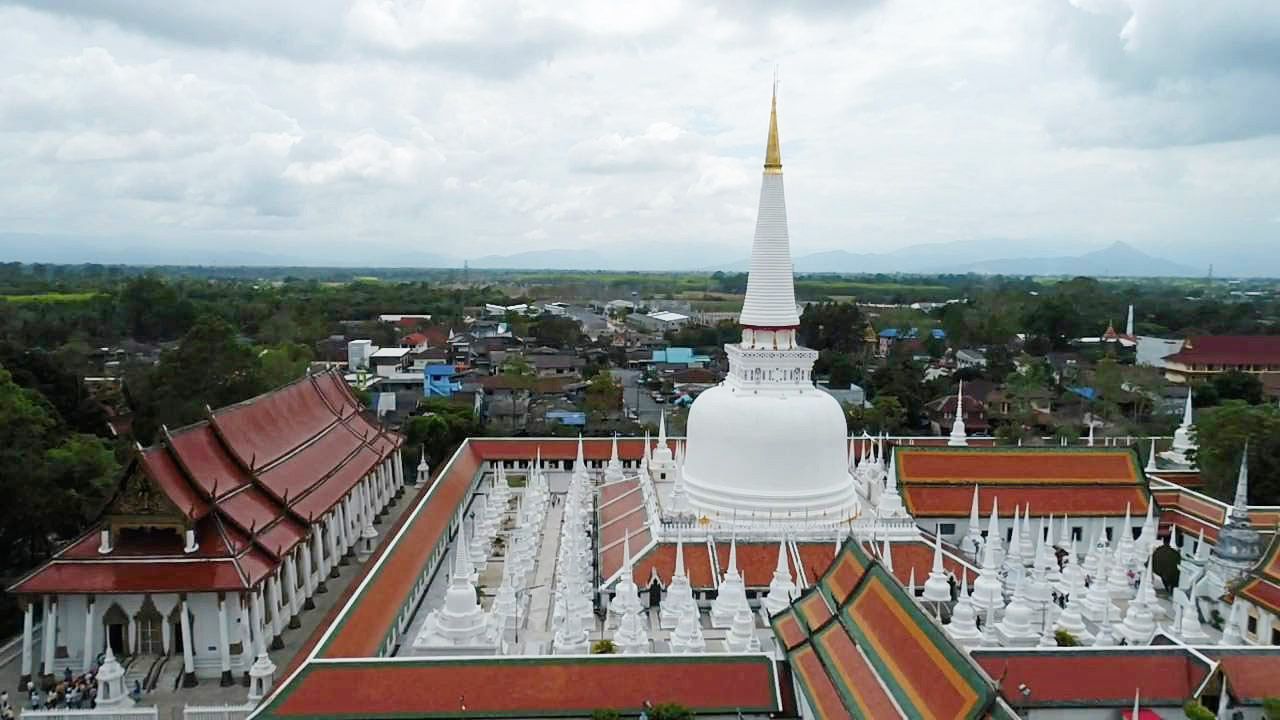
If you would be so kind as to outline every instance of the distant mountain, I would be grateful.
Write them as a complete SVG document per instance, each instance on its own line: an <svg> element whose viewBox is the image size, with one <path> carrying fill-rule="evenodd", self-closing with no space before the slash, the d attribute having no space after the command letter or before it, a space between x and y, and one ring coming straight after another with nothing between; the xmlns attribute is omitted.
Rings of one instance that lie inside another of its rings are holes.
<svg viewBox="0 0 1280 720"><path fill-rule="evenodd" d="M1072 275L1153 277L1168 276L1192 276L1200 273L1184 265L1152 256L1122 242L1076 256L1035 256L1036 246L1006 239L914 245L886 253L852 253L842 250L826 251L793 257L794 270L801 273L916 273L920 274L965 273L1018 275ZM749 260L743 259L711 268L742 272L749 268ZM1029 254L1023 257L1009 256L1009 248L1017 248Z"/></svg>
<svg viewBox="0 0 1280 720"><path fill-rule="evenodd" d="M969 272L983 274L1025 275L1057 275L1107 277L1161 277L1197 275L1198 271L1184 265L1147 254L1124 242L1116 242L1105 248L1077 256L1069 256L1030 258L1008 258L978 261L962 264L939 270L942 272Z"/></svg>
<svg viewBox="0 0 1280 720"><path fill-rule="evenodd" d="M714 266L720 258L731 256L731 249L726 246L710 243L617 243L588 249L559 249L535 250L503 255L490 255L468 260L470 267L482 269L566 269L612 271L690 271L707 266Z"/></svg>

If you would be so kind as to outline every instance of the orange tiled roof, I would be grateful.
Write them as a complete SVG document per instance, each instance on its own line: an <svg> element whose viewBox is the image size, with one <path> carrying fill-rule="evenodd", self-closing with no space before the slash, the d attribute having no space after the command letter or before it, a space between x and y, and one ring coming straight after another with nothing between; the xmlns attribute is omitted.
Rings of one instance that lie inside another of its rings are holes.
<svg viewBox="0 0 1280 720"><path fill-rule="evenodd" d="M999 679L1002 695L1023 708L1064 706L1128 708L1132 705L1135 688L1140 688L1143 705L1179 706L1193 696L1210 671L1209 665L1187 648L1172 646L1057 650L1051 649L973 649L973 656L990 677ZM1031 689L1030 696L1023 697L1019 689L1023 685Z"/></svg>
<svg viewBox="0 0 1280 720"><path fill-rule="evenodd" d="M993 498L998 499L1002 514L1011 515L1015 506L1021 507L1029 503L1036 514L1070 515L1080 517L1122 515L1127 505L1133 513L1144 514L1150 497L1136 455L1128 448L997 448L908 447L897 446L894 457L905 505L916 517L963 517L969 512L974 484L980 487L980 504L989 511Z"/></svg>
<svg viewBox="0 0 1280 720"><path fill-rule="evenodd" d="M497 659L415 659L307 664L254 718L488 717L520 717L573 714L582 716L600 707L634 714L641 710L644 702L676 702L701 714L734 712L767 713L780 711L775 664L765 656L694 655L657 657L600 655L577 657L505 657Z"/></svg>

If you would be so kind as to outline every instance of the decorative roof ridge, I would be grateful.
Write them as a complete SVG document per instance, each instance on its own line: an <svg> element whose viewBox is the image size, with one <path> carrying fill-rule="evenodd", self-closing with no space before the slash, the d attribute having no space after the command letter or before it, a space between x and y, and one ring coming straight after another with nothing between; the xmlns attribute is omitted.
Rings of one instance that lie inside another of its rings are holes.
<svg viewBox="0 0 1280 720"><path fill-rule="evenodd" d="M179 469L185 481L196 495L206 500L205 512L197 517L192 511L189 517L193 520L198 520L211 512L213 507L216 503L216 499L211 492L207 492L195 481L194 476L185 460L172 444L172 436L166 425L161 424L160 431L164 439L161 445ZM217 483L215 478L214 489L216 491ZM177 505L172 497L170 501ZM187 509L179 508L186 511Z"/></svg>

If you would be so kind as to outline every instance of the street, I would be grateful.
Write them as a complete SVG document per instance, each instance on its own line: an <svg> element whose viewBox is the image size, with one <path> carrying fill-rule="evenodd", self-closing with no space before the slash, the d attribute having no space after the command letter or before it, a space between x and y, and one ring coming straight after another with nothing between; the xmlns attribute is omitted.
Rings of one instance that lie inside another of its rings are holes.
<svg viewBox="0 0 1280 720"><path fill-rule="evenodd" d="M639 370L623 369L610 369L611 374L623 387L623 400L625 408L638 410L638 423L658 425L661 412L666 409L668 405L655 403L650 395L648 388L635 385L636 380L641 374Z"/></svg>

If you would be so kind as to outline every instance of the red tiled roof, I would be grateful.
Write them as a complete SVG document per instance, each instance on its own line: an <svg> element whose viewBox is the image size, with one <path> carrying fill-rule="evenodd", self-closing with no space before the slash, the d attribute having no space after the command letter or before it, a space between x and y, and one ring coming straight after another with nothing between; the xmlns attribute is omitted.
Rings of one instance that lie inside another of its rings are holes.
<svg viewBox="0 0 1280 720"><path fill-rule="evenodd" d="M186 517L193 520L203 517L209 510L209 503L195 491L186 480L181 469L168 452L161 448L150 448L140 453L140 462L146 473L154 483Z"/></svg>
<svg viewBox="0 0 1280 720"><path fill-rule="evenodd" d="M213 426L231 451L244 466L254 469L266 467L310 439L315 437L336 420L333 413L319 398L317 391L307 377L277 390L237 405L215 411L212 420Z"/></svg>
<svg viewBox="0 0 1280 720"><path fill-rule="evenodd" d="M357 661L307 665L255 718L337 717L523 717L590 713L593 709L608 708L635 715L646 701L679 703L700 714L745 712L764 713L780 711L776 670L771 660L763 655L737 656L699 655L654 657L604 656L437 660Z"/></svg>
<svg viewBox="0 0 1280 720"><path fill-rule="evenodd" d="M1188 338L1181 350L1164 359L1183 364L1256 364L1267 365L1280 364L1280 336L1257 335L1259 336L1199 336Z"/></svg>
<svg viewBox="0 0 1280 720"><path fill-rule="evenodd" d="M870 718L892 718L901 716L876 674L844 628L838 624L832 624L815 636L813 644L827 667L830 677L837 680L837 691L844 689L846 704L857 711L859 717Z"/></svg>
<svg viewBox="0 0 1280 720"><path fill-rule="evenodd" d="M737 557L740 572L747 587L764 588L770 584L777 562L777 544L739 543ZM668 584L674 572L676 543L663 542L656 545L652 550L634 558L634 580L640 586L648 584L654 570L663 584ZM692 587L696 589L706 589L714 586L710 561L705 541L684 542L684 550L686 573ZM833 552L833 543L803 543L797 543L809 582L814 582L829 566ZM728 543L717 542L717 555L721 572L728 565ZM620 548L616 553L607 553L602 559L602 568L621 566ZM639 550L637 535L632 535L633 554ZM643 534L646 544L649 538L647 531Z"/></svg>
<svg viewBox="0 0 1280 720"><path fill-rule="evenodd" d="M913 569L917 586L922 587L932 568L934 549L932 544L918 541L892 543L893 574L904 586L908 583ZM943 560L944 569L954 577L957 583L961 582L963 573L967 574L971 584L976 579L977 569L963 562L947 552L944 547Z"/></svg>
<svg viewBox="0 0 1280 720"><path fill-rule="evenodd" d="M1146 646L1129 649L1103 649L1085 648L1066 650L973 649L973 657L999 683L1002 695L1011 702L1023 707L1064 706L1131 707L1135 689L1140 690L1142 703L1164 706L1179 706L1193 696L1210 671L1207 664L1186 648ZM1024 697L1018 688L1023 684L1030 690L1030 695Z"/></svg>
<svg viewBox="0 0 1280 720"><path fill-rule="evenodd" d="M973 483L988 485L1137 485L1141 478L1134 453L1130 449L1024 448L914 448L897 446L894 457L899 480L904 486L966 484L971 488Z"/></svg>
<svg viewBox="0 0 1280 720"><path fill-rule="evenodd" d="M58 566L36 572L20 587L95 592L125 592L149 587L153 591L211 591L252 586L274 570L280 556L306 539L308 519L320 517L401 443L399 436L382 434L357 413L358 406L342 378L331 372L299 380L278 390L214 413L213 421L199 423L165 435L162 443L141 451L137 467L188 518L193 520L201 549L193 555L182 554L180 533L174 532L165 548L133 532L122 533L109 556L96 555L96 540L92 542L93 562L68 563L80 550L81 540L59 555ZM193 556L221 560L197 570ZM126 561L126 558L146 558L148 562ZM248 471L251 460L257 472Z"/></svg>
<svg viewBox="0 0 1280 720"><path fill-rule="evenodd" d="M1053 514L1057 516L1068 514L1073 517L1123 515L1126 504L1134 515L1145 515L1148 496L1142 487L1089 487L1079 488L1044 486L983 486L979 493L983 517L989 516L992 498L998 498L999 514L1003 517L1012 516L1014 507L1024 507L1028 502L1036 515ZM905 488L902 494L906 505L915 517L962 517L968 515L972 501L973 487L919 486Z"/></svg>
<svg viewBox="0 0 1280 720"><path fill-rule="evenodd" d="M1260 704L1265 699L1275 697L1277 693L1277 678L1280 678L1280 649L1273 646L1244 649L1229 649L1207 648L1205 653L1219 661L1222 671L1226 674L1228 693L1243 703Z"/></svg>
<svg viewBox="0 0 1280 720"><path fill-rule="evenodd" d="M260 548L250 546L246 537L231 527L222 526L216 516L210 515L195 524L198 550L189 554L183 552L184 540L172 531L128 532L117 537L115 549L106 561L98 552L98 527L94 528L56 554L52 560L36 569L9 589L15 594L74 593L198 592L242 590L259 581L275 564Z"/></svg>
<svg viewBox="0 0 1280 720"><path fill-rule="evenodd" d="M1015 506L1025 506L1028 502L1037 514L1084 516L1119 516L1128 505L1132 513L1145 514L1149 496L1135 454L1128 448L990 448L909 447L897 446L894 457L905 504L916 517L959 517L969 514L974 484L980 486L980 504L989 511L993 498L998 498L1001 514L1011 515Z"/></svg>
<svg viewBox="0 0 1280 720"><path fill-rule="evenodd" d="M804 644L788 655L794 672L809 703L819 718L850 718L854 717L845 709L844 703L822 662L810 644Z"/></svg>

